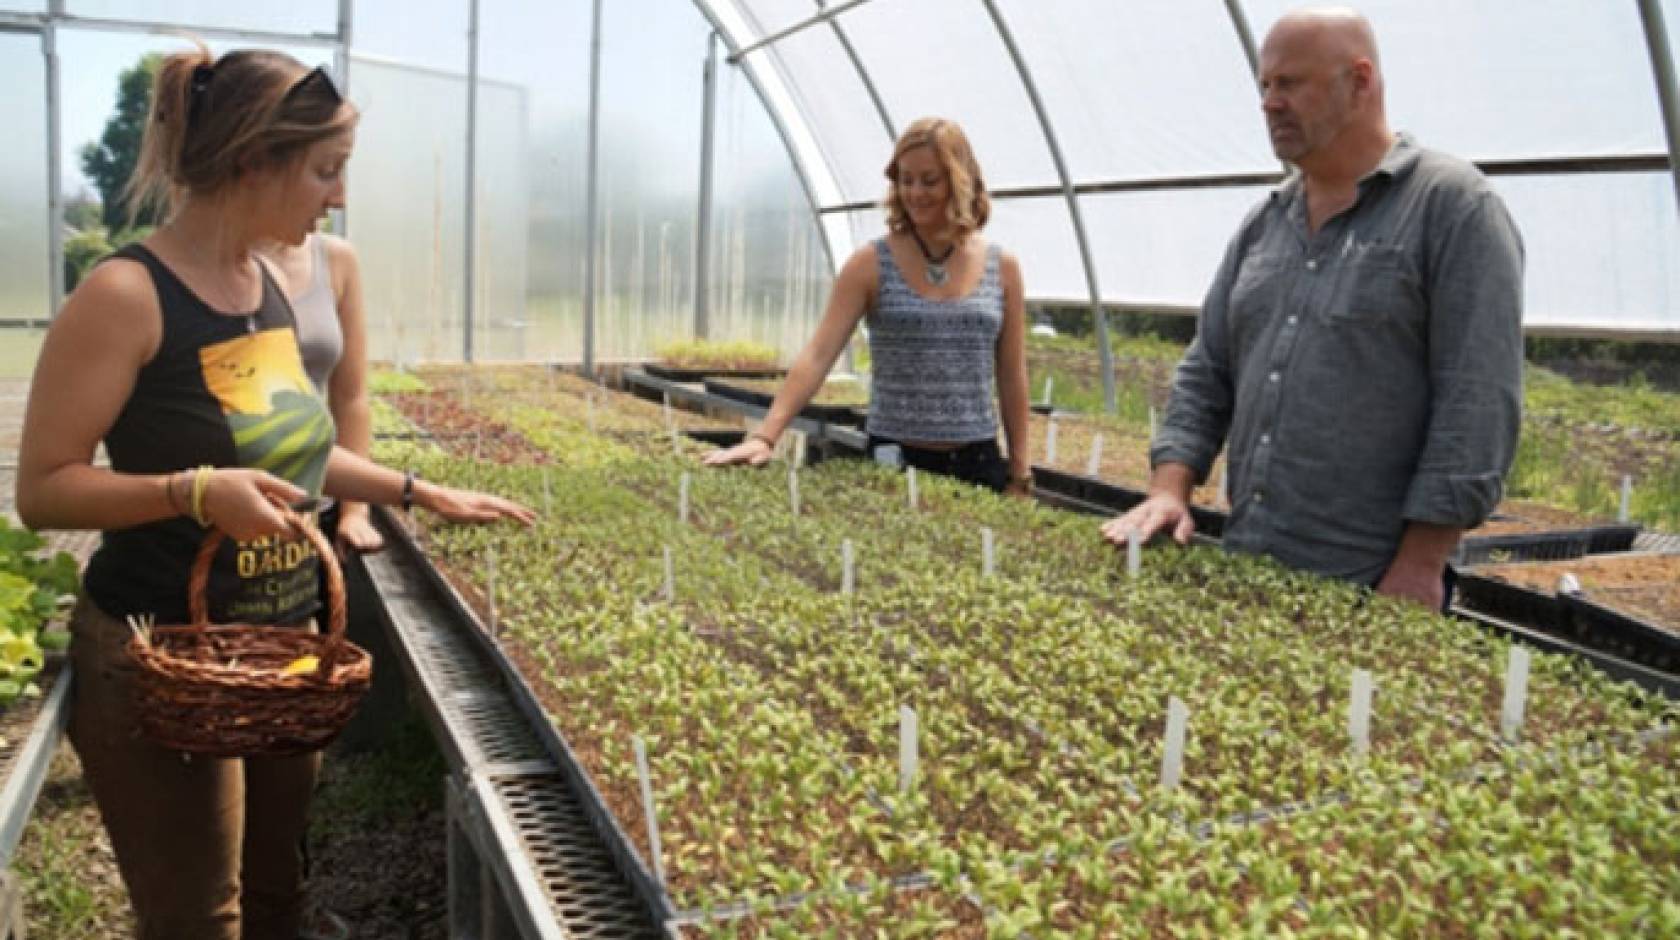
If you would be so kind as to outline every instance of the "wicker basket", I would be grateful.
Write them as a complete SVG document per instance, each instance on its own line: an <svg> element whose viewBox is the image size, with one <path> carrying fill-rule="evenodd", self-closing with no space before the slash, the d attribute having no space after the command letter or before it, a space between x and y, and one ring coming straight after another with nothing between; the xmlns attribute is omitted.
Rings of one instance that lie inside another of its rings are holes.
<svg viewBox="0 0 1680 940"><path fill-rule="evenodd" d="M224 535L211 529L194 562L188 585L191 626L160 626L131 638L127 648L138 670L136 698L140 727L149 739L169 749L218 757L284 756L322 749L342 730L371 684L372 656L345 638L346 616L343 576L332 547L314 525L283 509L296 529L308 537L318 553L327 576L328 631L323 635L298 626L210 625L205 594L212 561ZM311 672L284 675L285 667L310 654L319 658L319 667Z"/></svg>

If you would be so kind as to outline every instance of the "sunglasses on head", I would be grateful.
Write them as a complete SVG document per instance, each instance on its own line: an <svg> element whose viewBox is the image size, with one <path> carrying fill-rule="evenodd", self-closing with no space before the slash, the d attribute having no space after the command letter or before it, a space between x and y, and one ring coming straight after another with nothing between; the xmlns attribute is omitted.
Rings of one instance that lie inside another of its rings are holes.
<svg viewBox="0 0 1680 940"><path fill-rule="evenodd" d="M288 91L286 95L287 100L303 95L312 94L321 94L329 98L334 105L342 104L344 99L331 74L324 66L317 66L296 82Z"/></svg>

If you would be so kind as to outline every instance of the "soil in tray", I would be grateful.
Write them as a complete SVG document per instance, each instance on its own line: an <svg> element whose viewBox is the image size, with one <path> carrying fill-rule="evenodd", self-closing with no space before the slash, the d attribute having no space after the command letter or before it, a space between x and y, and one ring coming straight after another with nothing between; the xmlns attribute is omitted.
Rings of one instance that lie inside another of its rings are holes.
<svg viewBox="0 0 1680 940"><path fill-rule="evenodd" d="M1597 589L1610 589L1631 587L1665 587L1680 591L1680 555L1640 554L1622 554L1597 556L1565 561L1503 564L1478 567L1476 573L1545 593L1553 593L1561 574L1568 573L1574 575L1588 594Z"/></svg>
<svg viewBox="0 0 1680 940"><path fill-rule="evenodd" d="M1571 561L1493 565L1476 569L1476 573L1546 594L1554 593L1560 576L1567 572L1577 578L1587 598L1670 631L1680 633L1680 555L1628 554L1593 556Z"/></svg>
<svg viewBox="0 0 1680 940"><path fill-rule="evenodd" d="M870 400L868 385L855 380L832 379L825 382L808 404L829 407L867 407ZM773 397L780 392L783 383L779 381L742 379L729 380L728 384Z"/></svg>
<svg viewBox="0 0 1680 940"><path fill-rule="evenodd" d="M1576 530L1613 524L1607 520L1598 519L1565 510L1525 501L1510 500L1500 503L1496 508L1493 516L1481 526L1466 533L1466 537L1492 536L1536 533L1549 531Z"/></svg>

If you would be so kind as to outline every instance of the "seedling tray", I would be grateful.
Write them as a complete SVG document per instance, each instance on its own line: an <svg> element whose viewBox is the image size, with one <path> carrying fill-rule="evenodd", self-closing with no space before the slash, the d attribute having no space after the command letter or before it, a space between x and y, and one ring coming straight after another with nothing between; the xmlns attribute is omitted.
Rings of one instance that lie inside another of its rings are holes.
<svg viewBox="0 0 1680 940"><path fill-rule="evenodd" d="M1460 571L1456 587L1460 602L1464 607L1502 619L1529 625L1558 634L1573 635L1571 619L1565 606L1555 594L1537 591L1472 571Z"/></svg>
<svg viewBox="0 0 1680 940"><path fill-rule="evenodd" d="M745 369L686 367L671 366L657 363L646 363L641 367L649 375L671 381L684 382L702 382L708 377L728 377L742 379L765 379L785 376L786 370L781 368Z"/></svg>
<svg viewBox="0 0 1680 940"><path fill-rule="evenodd" d="M1672 673L1680 673L1680 634L1659 624L1643 619L1637 614L1611 606L1595 598L1583 595L1567 595L1561 599L1573 622L1575 631L1585 643L1608 650L1631 661Z"/></svg>
<svg viewBox="0 0 1680 940"><path fill-rule="evenodd" d="M703 381L706 391L720 397L769 409L774 399L773 394L735 384L723 378L708 378ZM860 413L856 405L844 405L808 403L800 412L800 416L813 420L861 427Z"/></svg>
<svg viewBox="0 0 1680 940"><path fill-rule="evenodd" d="M1584 555L1626 551L1630 549L1641 528L1634 525L1608 525L1575 529L1487 536L1468 536L1460 544L1458 564L1473 565L1502 562L1561 560L1578 558Z"/></svg>
<svg viewBox="0 0 1680 940"><path fill-rule="evenodd" d="M1042 465L1033 465L1035 486L1069 497L1085 504L1103 507L1113 513L1121 513L1142 502L1146 495L1143 491ZM1191 512L1198 532L1214 538L1221 537L1228 521L1227 513L1192 505Z"/></svg>

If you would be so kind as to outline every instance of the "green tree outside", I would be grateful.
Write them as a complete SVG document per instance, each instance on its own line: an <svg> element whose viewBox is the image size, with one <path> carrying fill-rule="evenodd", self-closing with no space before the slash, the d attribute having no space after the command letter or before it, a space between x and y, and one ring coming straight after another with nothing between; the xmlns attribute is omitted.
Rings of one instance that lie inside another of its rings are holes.
<svg viewBox="0 0 1680 940"><path fill-rule="evenodd" d="M114 232L126 227L128 221L122 194L137 164L154 81L162 62L162 54L152 53L142 57L137 64L121 73L115 113L110 118L99 141L86 144L81 151L82 169L100 193L102 204L102 218L107 230ZM159 220L156 208L149 208L136 215L135 224L141 226L155 225Z"/></svg>

